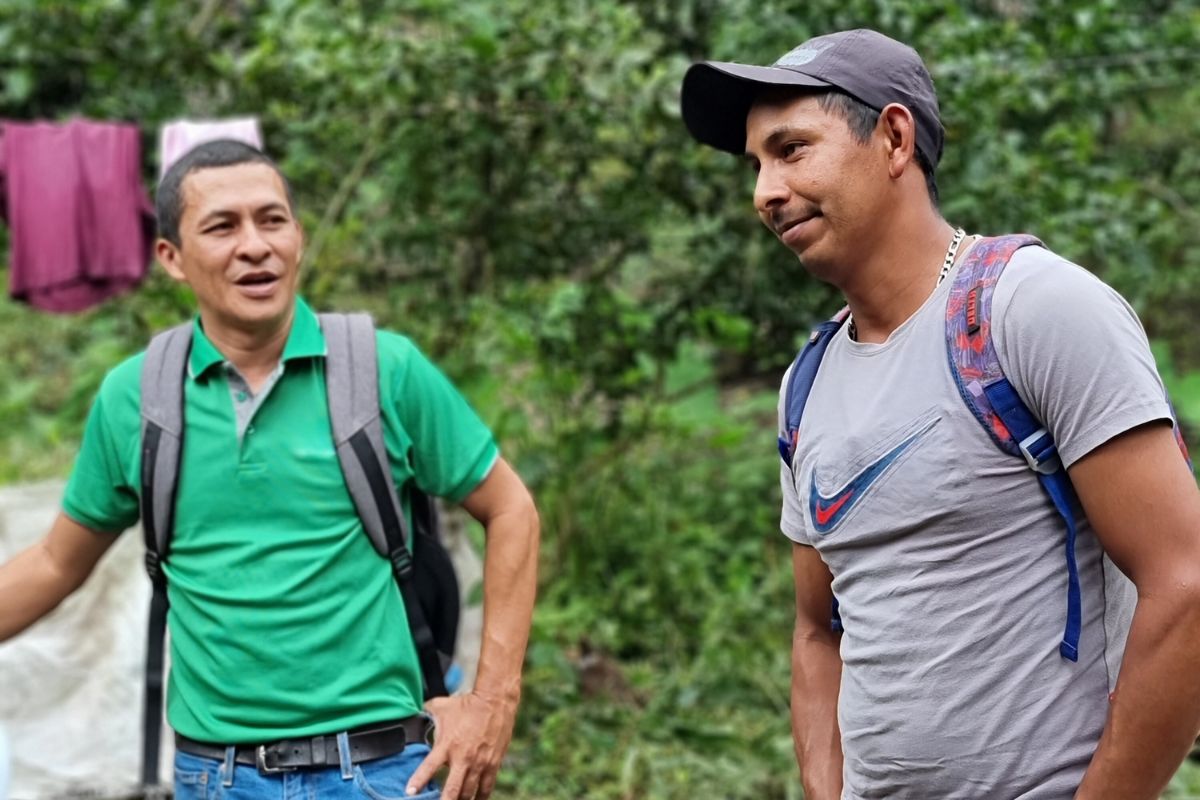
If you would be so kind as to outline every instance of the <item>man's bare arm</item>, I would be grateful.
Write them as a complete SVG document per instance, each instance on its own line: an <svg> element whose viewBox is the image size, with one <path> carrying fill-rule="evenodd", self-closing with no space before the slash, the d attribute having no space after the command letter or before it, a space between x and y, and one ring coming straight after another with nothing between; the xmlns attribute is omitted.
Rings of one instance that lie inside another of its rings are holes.
<svg viewBox="0 0 1200 800"><path fill-rule="evenodd" d="M27 628L50 612L83 583L103 555L118 538L115 534L99 533L79 524L60 512L47 535L0 568L0 642L9 639Z"/></svg>
<svg viewBox="0 0 1200 800"><path fill-rule="evenodd" d="M1200 492L1180 455L1169 426L1151 423L1118 436L1078 461L1068 471L1089 520L1106 552L1137 587L1138 599L1120 674L1101 741L1077 794L1077 799L1113 798L1132 800L1157 798L1187 754L1200 726L1200 681L1196 680L1196 666L1200 661Z"/></svg>
<svg viewBox="0 0 1200 800"><path fill-rule="evenodd" d="M462 504L485 527L487 538L484 572L484 615L480 661L472 693L433 700L426 707L438 723L435 747L410 780L409 794L421 789L444 764L451 768L442 791L445 800L484 800L492 793L501 761L511 739L521 688L521 677L536 591L539 521L534 502L518 475L500 458L487 477Z"/></svg>
<svg viewBox="0 0 1200 800"><path fill-rule="evenodd" d="M812 800L836 800L841 797L843 758L837 715L837 705L841 678L840 635L830 629L832 601L831 574L815 549L799 544L793 546L793 562L796 596L796 621L793 640L792 667L791 710L794 743L806 797Z"/></svg>

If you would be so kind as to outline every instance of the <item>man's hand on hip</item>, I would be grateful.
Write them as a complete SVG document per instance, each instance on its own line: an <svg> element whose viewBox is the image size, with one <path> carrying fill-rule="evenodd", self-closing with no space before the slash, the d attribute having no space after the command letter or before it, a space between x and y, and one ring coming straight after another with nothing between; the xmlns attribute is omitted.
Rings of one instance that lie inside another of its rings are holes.
<svg viewBox="0 0 1200 800"><path fill-rule="evenodd" d="M435 736L432 750L413 775L407 790L410 795L419 793L443 766L449 766L449 773L442 790L442 800L485 800L492 794L501 762L511 740L517 705L500 699L471 693L447 698L438 698L427 702L426 709L435 720Z"/></svg>

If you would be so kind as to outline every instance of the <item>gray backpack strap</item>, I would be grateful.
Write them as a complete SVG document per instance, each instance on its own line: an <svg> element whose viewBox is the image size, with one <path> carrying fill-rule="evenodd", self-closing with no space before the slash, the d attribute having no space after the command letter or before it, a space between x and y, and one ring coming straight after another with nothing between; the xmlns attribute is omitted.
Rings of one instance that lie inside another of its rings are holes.
<svg viewBox="0 0 1200 800"><path fill-rule="evenodd" d="M327 346L326 387L333 436L344 478L364 527L374 546L390 563L404 603L407 618L421 667L426 699L446 695L443 666L424 610L419 602L406 522L391 473L381 422L377 356L374 325L366 314L321 314L320 322Z"/></svg>
<svg viewBox="0 0 1200 800"><path fill-rule="evenodd" d="M320 314L319 319L327 346L326 371L326 388L334 442L347 485L365 529L375 548L383 557L388 557L389 549L385 521L399 527L407 541L407 526L395 487L391 479L381 423L375 331L371 318L365 314ZM382 489L387 501L379 507L371 482L386 478L376 489ZM370 447L370 453L363 447L364 443ZM358 457L359 450L367 460Z"/></svg>
<svg viewBox="0 0 1200 800"><path fill-rule="evenodd" d="M153 579L158 560L166 558L172 533L174 502L183 439L183 404L184 378L192 337L192 323L188 322L161 333L153 338L147 350L141 376L142 457L141 464L141 512L148 554L154 553L156 564L147 563Z"/></svg>
<svg viewBox="0 0 1200 800"><path fill-rule="evenodd" d="M152 581L153 591L149 617L145 668L142 751L142 783L148 797L159 782L158 769L163 697L164 646L168 601L162 563L168 553L173 529L175 497L182 448L184 375L191 344L192 325L189 321L152 338L144 360L141 377L141 515L146 548L145 565Z"/></svg>

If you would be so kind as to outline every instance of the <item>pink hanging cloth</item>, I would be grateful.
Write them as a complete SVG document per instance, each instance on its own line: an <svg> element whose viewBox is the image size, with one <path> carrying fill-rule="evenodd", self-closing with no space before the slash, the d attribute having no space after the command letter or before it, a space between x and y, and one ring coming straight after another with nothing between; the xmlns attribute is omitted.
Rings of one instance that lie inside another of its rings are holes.
<svg viewBox="0 0 1200 800"><path fill-rule="evenodd" d="M243 142L262 151L262 138L258 118L251 116L218 120L175 120L163 126L160 133L160 162L159 181L176 161L196 146L213 140L228 139Z"/></svg>
<svg viewBox="0 0 1200 800"><path fill-rule="evenodd" d="M135 125L78 119L63 123L5 121L0 127L0 170L4 178L4 214L10 226L10 296L45 311L64 313L82 311L139 284L148 270L154 233L154 212L141 181L140 132Z"/></svg>

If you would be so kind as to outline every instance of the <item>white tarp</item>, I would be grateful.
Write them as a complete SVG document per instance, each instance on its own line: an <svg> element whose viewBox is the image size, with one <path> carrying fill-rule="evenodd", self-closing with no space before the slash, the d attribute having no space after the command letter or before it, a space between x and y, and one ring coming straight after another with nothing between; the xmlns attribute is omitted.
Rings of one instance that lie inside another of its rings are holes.
<svg viewBox="0 0 1200 800"><path fill-rule="evenodd" d="M10 763L6 735L2 726L0 726L0 800L3 800L8 797L8 782Z"/></svg>
<svg viewBox="0 0 1200 800"><path fill-rule="evenodd" d="M6 729L11 751L10 797L14 800L37 800L82 795L117 797L134 793L139 782L142 680L145 648L145 624L151 587L141 564L142 548L139 530L125 532L85 585L45 619L0 647L0 724ZM33 486L0 488L0 561L6 561L44 535L58 511L63 485L55 482Z"/></svg>
<svg viewBox="0 0 1200 800"><path fill-rule="evenodd" d="M110 551L86 584L48 617L0 647L0 728L6 729L11 758L10 800L44 800L77 796L116 798L133 795L138 791L145 636L150 587L142 562L141 531L130 529ZM60 481L32 486L0 488L0 564L44 535L58 511L63 487ZM479 579L482 565L469 544L459 515L447 515L447 543L456 564L464 596ZM479 649L481 609L464 607L457 658L465 673L464 687L472 686ZM160 776L169 781L172 750L169 729L164 725Z"/></svg>

